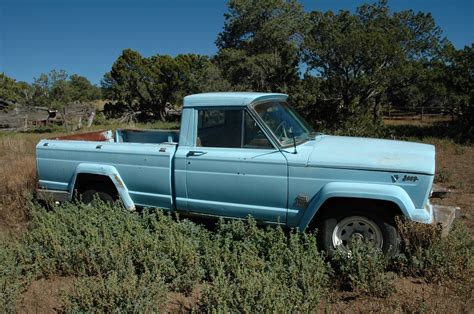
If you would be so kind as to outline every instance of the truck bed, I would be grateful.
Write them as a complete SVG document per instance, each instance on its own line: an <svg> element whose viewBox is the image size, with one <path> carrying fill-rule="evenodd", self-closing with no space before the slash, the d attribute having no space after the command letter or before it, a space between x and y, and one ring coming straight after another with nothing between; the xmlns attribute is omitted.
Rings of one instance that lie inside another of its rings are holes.
<svg viewBox="0 0 474 314"><path fill-rule="evenodd" d="M177 143L179 138L179 130L146 130L128 129L124 130L118 129L114 132L111 130L99 131L68 135L54 138L50 140L61 140L84 141L112 142L123 143L148 143L152 144L169 143Z"/></svg>
<svg viewBox="0 0 474 314"><path fill-rule="evenodd" d="M114 131L109 130L69 135L48 139L41 140L36 147L37 155L37 166L39 177L39 189L67 193L67 198L72 196L75 178L83 172L90 173L91 169L95 169L95 173L108 176L123 182L131 199L135 205L170 208L172 203L171 194L171 163L178 144L179 131L171 130L118 130ZM108 171L113 168L112 172Z"/></svg>

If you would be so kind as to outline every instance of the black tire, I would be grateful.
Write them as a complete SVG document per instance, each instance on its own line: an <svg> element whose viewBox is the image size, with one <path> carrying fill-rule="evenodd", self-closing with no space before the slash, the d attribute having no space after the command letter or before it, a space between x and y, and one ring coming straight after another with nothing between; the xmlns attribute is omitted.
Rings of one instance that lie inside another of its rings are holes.
<svg viewBox="0 0 474 314"><path fill-rule="evenodd" d="M359 221L363 225L365 219L372 227L367 229L378 229L375 233L379 235L375 238L382 238L381 245L378 241L374 240L374 245L379 246L384 254L388 256L393 256L397 254L399 250L400 238L396 226L395 220L393 215L383 213L384 208L377 208L373 206L359 206L355 207L348 204L338 204L338 205L328 209L319 217L316 225L318 229L318 239L319 247L325 251L331 256L336 249L335 242L342 240L337 236L342 228L341 223L344 227L346 221ZM360 236L360 232L353 232L351 237L355 235ZM342 243L342 247L346 247L346 243Z"/></svg>
<svg viewBox="0 0 474 314"><path fill-rule="evenodd" d="M106 186L101 185L97 184L93 184L88 187L80 193L80 200L85 204L91 204L95 197L106 203L113 204L117 199L117 193L113 189Z"/></svg>

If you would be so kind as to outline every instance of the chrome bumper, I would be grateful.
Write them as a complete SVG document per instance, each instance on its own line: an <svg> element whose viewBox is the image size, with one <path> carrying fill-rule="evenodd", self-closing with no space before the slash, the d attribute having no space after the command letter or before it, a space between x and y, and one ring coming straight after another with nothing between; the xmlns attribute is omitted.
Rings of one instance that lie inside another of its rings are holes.
<svg viewBox="0 0 474 314"><path fill-rule="evenodd" d="M38 200L49 201L65 202L70 200L70 194L68 191L50 190L41 189L37 189L36 192L36 197Z"/></svg>

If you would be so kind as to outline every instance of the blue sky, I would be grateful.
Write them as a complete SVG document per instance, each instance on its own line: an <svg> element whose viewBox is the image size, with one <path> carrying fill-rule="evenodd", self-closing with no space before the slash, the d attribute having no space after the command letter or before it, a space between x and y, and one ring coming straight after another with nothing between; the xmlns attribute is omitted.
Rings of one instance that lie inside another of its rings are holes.
<svg viewBox="0 0 474 314"><path fill-rule="evenodd" d="M64 0L0 0L0 71L13 78L30 82L36 77L53 69L64 69L70 74L76 73L85 76L94 83L98 85L104 73L109 71L113 62L126 47L139 51L142 55L192 53L212 55L216 53L215 41L224 24L224 14L226 10L226 1L220 0ZM459 49L474 42L474 0L391 0L388 5L395 11L407 9L432 13L437 23L443 29L444 35ZM321 11L346 9L352 11L358 6L367 1L351 0L302 0L306 11L317 10Z"/></svg>

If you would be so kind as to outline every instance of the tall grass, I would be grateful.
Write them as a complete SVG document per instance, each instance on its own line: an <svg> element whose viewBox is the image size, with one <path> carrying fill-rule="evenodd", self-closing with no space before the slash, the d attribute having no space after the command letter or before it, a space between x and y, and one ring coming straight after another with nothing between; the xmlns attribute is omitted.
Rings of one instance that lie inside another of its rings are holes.
<svg viewBox="0 0 474 314"><path fill-rule="evenodd" d="M21 224L26 222L28 214L27 206L27 202L31 197L32 193L36 184L36 170L34 154L34 148L37 141L37 136L0 136L0 221L11 227L17 227Z"/></svg>

